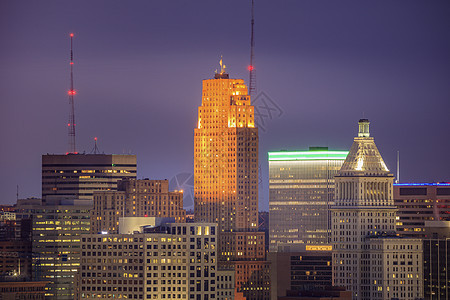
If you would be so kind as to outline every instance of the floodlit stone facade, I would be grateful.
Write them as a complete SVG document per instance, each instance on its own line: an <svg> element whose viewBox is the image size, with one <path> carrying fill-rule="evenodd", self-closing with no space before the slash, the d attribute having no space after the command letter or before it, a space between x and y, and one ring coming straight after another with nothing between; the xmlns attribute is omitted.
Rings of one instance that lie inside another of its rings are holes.
<svg viewBox="0 0 450 300"><path fill-rule="evenodd" d="M220 72L216 73L214 79L203 80L202 97L202 103L198 110L198 123L194 131L194 176L195 222L213 222L219 224L219 259L221 268L227 269L231 268L235 269L236 292L235 296L241 293L249 300L269 299L269 271L264 252L265 245L263 232L258 232L258 129L255 125L255 108L252 103L243 79L230 79L222 65Z"/></svg>
<svg viewBox="0 0 450 300"><path fill-rule="evenodd" d="M395 233L396 227L395 222L397 209L394 205L393 194L393 176L389 171L382 158L369 132L369 121L363 118L359 123L359 132L341 169L336 176L335 205L332 209L333 275L333 286L345 286L348 290L352 291L353 299L418 299L423 298L423 279L422 246L420 239L405 239L396 237Z"/></svg>

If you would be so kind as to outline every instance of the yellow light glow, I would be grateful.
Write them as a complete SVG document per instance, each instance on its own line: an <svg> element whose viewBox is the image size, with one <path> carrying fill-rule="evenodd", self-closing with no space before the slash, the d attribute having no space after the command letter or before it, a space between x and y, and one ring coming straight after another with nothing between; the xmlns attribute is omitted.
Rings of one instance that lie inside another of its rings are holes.
<svg viewBox="0 0 450 300"><path fill-rule="evenodd" d="M332 251L332 246L330 245L325 245L321 246L317 245L306 245L306 251Z"/></svg>
<svg viewBox="0 0 450 300"><path fill-rule="evenodd" d="M358 160L356 170L361 171L363 166L364 162L362 157L358 158Z"/></svg>

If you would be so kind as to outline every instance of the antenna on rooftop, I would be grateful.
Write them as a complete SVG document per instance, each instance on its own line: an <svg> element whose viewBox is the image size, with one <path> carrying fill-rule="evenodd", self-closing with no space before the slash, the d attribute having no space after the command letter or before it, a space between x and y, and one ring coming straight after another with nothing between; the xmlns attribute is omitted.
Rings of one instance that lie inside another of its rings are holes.
<svg viewBox="0 0 450 300"><path fill-rule="evenodd" d="M255 44L254 39L254 0L252 0L251 21L251 46L250 61L250 65L248 66L249 74L249 95L250 95L252 99L256 94L256 77L254 63L254 48Z"/></svg>
<svg viewBox="0 0 450 300"><path fill-rule="evenodd" d="M396 183L399 183L400 175L400 168L399 155L399 151L397 151L397 174Z"/></svg>
<svg viewBox="0 0 450 300"><path fill-rule="evenodd" d="M75 124L74 101L74 95L76 95L76 91L74 90L73 77L73 64L74 66L73 57L73 39L74 35L72 32L70 35L70 88L68 92L69 100L70 112L68 125L69 147L67 154L77 154L76 147L75 130L76 122Z"/></svg>
<svg viewBox="0 0 450 300"><path fill-rule="evenodd" d="M92 153L95 154L100 154L99 148L98 148L97 144L97 140L98 140L96 136L94 139L94 147L91 152L92 155Z"/></svg>

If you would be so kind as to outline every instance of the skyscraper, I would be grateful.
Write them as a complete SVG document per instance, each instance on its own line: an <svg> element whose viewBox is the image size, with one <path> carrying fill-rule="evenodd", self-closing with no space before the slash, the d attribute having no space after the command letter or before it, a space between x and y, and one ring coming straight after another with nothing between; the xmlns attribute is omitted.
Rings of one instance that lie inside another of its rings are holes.
<svg viewBox="0 0 450 300"><path fill-rule="evenodd" d="M203 80L202 103L198 110L198 126L194 131L194 173L195 217L197 221L217 222L221 232L244 231L256 231L258 221L258 130L255 126L254 119L254 108L250 102L250 97L247 93L247 88L242 79L230 79L223 69L220 73L215 73L215 79Z"/></svg>
<svg viewBox="0 0 450 300"><path fill-rule="evenodd" d="M99 190L117 190L117 181L123 178L136 178L136 155L130 155L87 154L79 154L57 155L48 154L42 156L42 197L44 204L49 196L58 199L64 198L83 199L92 200L93 192Z"/></svg>
<svg viewBox="0 0 450 300"><path fill-rule="evenodd" d="M342 151L330 150L326 147L310 147L308 151L285 151L269 152L268 156L269 162L269 191L270 227L269 231L270 243L269 248L271 252L276 251L286 252L295 251L305 251L305 245L321 245L330 243L331 228L330 207L333 203L334 197L334 177L342 165L349 151Z"/></svg>
<svg viewBox="0 0 450 300"><path fill-rule="evenodd" d="M345 161L336 177L335 204L332 209L333 271L333 285L338 286L345 286L348 290L352 291L353 299L418 299L423 298L423 286L422 243L421 239L403 238L398 238L395 233L396 228L395 224L396 212L393 196L393 176L389 171L382 158L369 132L369 121L362 118L359 122L359 132L352 145Z"/></svg>
<svg viewBox="0 0 450 300"><path fill-rule="evenodd" d="M269 297L268 284L268 269L264 259L264 232L257 232L258 226L258 130L255 126L254 117L254 108L251 104L247 88L242 79L230 79L221 61L221 71L216 73L214 79L203 80L202 99L202 104L198 109L198 124L194 131L194 178L195 216L196 222L210 222L219 224L219 262L223 262L223 267L233 267L236 271L236 286L238 292L243 292L248 300Z"/></svg>

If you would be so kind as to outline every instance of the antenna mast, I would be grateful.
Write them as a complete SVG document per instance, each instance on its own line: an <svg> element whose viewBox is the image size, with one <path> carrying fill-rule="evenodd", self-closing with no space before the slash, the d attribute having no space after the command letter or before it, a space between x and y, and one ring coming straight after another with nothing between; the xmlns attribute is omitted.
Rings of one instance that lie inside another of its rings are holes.
<svg viewBox="0 0 450 300"><path fill-rule="evenodd" d="M250 64L248 68L249 72L249 95L250 95L252 99L256 94L256 77L254 65L254 45L255 47L254 38L254 0L252 0L252 8L251 29L251 49L250 60Z"/></svg>
<svg viewBox="0 0 450 300"><path fill-rule="evenodd" d="M400 159L399 151L397 151L397 174L396 183L399 183L400 175L400 163L399 159Z"/></svg>
<svg viewBox="0 0 450 300"><path fill-rule="evenodd" d="M91 155L92 153L94 154L98 154L100 153L99 149L97 145L97 137L95 137L94 140L94 147L92 151L91 150Z"/></svg>
<svg viewBox="0 0 450 300"><path fill-rule="evenodd" d="M74 101L74 95L76 95L76 91L74 90L73 77L73 38L74 34L72 32L70 35L70 88L68 92L69 100L70 112L68 126L69 146L69 150L66 154L77 154L76 147L75 130L76 122L75 124Z"/></svg>

